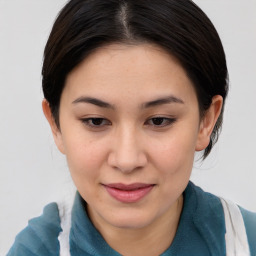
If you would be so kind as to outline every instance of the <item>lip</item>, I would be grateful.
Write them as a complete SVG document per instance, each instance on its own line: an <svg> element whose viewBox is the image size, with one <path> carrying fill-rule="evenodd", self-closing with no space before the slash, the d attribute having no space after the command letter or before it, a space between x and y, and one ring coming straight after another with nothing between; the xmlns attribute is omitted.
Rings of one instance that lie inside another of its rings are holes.
<svg viewBox="0 0 256 256"><path fill-rule="evenodd" d="M123 203L132 203L140 201L143 198L151 191L154 186L154 184L136 183L131 184L113 183L114 184L109 184L103 185L110 196L119 201Z"/></svg>

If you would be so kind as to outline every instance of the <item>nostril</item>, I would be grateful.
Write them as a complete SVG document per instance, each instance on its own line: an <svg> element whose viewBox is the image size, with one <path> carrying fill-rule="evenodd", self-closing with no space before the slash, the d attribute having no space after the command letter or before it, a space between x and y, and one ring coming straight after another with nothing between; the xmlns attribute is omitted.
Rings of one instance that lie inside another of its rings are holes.
<svg viewBox="0 0 256 256"><path fill-rule="evenodd" d="M145 155L141 153L133 154L129 154L131 153L121 155L120 152L113 152L109 155L108 159L108 163L111 167L116 169L122 172L127 173L137 170L141 169L146 166L147 160L147 159Z"/></svg>

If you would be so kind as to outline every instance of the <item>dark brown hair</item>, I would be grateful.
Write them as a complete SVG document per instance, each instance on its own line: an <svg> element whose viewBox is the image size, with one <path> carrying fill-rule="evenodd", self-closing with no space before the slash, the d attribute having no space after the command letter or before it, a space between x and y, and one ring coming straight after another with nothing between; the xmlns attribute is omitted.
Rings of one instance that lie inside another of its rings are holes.
<svg viewBox="0 0 256 256"><path fill-rule="evenodd" d="M228 75L224 50L217 32L212 23L200 8L190 0L70 0L61 11L54 24L45 48L42 72L42 81L44 96L49 103L52 113L57 125L59 126L59 107L61 94L65 85L66 76L93 51L101 46L111 43L122 43L126 44L151 43L158 45L177 58L193 83L196 90L201 117L211 105L213 95L221 95L225 103L228 87ZM204 158L209 154L213 145L217 141L223 118L223 108L212 133L210 142L204 153Z"/></svg>

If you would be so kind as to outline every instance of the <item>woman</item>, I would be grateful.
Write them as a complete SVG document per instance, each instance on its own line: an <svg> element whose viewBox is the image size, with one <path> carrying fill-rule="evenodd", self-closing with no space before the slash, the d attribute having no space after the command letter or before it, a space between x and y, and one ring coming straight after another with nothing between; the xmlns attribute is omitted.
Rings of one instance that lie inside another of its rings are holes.
<svg viewBox="0 0 256 256"><path fill-rule="evenodd" d="M129 255L256 255L256 215L202 190L189 181L196 151L202 151L203 158L207 157L217 139L222 122L224 105L228 89L228 76L224 51L217 32L208 18L192 1L186 0L71 0L61 11L54 25L46 46L42 73L44 94L43 111L50 125L58 149L66 156L71 175L77 190L73 206L65 205L50 204L45 207L43 215L30 221L28 227L18 235L8 255L69 255Z"/></svg>

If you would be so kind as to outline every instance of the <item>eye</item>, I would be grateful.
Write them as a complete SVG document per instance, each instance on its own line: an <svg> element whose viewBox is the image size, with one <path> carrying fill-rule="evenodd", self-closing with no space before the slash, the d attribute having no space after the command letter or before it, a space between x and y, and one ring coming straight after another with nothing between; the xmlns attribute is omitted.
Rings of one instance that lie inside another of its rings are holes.
<svg viewBox="0 0 256 256"><path fill-rule="evenodd" d="M84 118L86 119L81 119L82 122L86 125L90 127L96 128L100 128L105 126L107 125L111 125L110 121L106 120L108 119L100 118Z"/></svg>
<svg viewBox="0 0 256 256"><path fill-rule="evenodd" d="M158 117L155 117L148 119L146 122L147 125L151 125L157 127L165 127L174 123L177 120L174 118Z"/></svg>

